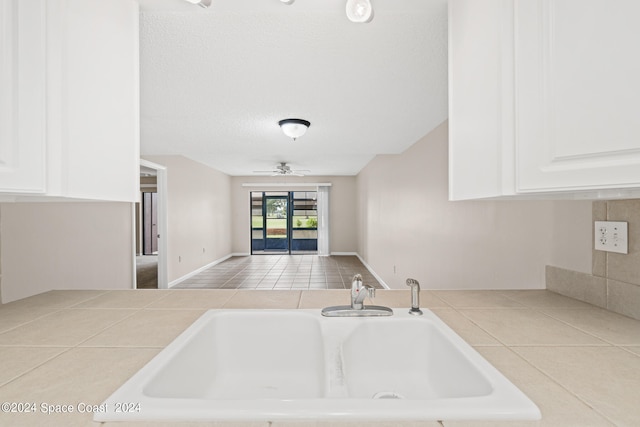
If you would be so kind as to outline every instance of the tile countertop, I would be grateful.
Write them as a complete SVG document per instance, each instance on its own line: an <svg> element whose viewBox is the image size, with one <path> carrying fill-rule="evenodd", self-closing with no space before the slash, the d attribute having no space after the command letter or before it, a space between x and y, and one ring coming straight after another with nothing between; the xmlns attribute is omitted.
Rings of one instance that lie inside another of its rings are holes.
<svg viewBox="0 0 640 427"><path fill-rule="evenodd" d="M0 425L34 425L97 426L90 413L78 413L79 404L98 405L209 308L315 308L348 303L349 291L171 290L133 290L129 291L54 291L0 306L0 402L36 403L37 413L0 413ZM530 397L542 410L543 418L540 422L384 422L342 423L338 422L208 423L188 423L183 425L275 427L311 426L446 427L479 426L638 426L640 420L640 322L548 291L421 291L421 304L436 314ZM409 307L409 290L380 290L374 303L393 307ZM72 405L74 413L43 414L43 405ZM104 423L108 426L172 426L176 423Z"/></svg>

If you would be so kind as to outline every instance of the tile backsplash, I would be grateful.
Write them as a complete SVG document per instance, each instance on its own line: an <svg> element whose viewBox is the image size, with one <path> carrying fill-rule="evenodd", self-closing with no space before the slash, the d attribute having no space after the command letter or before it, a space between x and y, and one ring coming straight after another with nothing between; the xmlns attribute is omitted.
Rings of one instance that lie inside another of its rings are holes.
<svg viewBox="0 0 640 427"><path fill-rule="evenodd" d="M597 201L593 203L592 217L593 221L621 221L628 222L628 254L620 254L593 250L592 265L592 274L577 272L550 266L546 267L546 285L549 290L587 302L636 319L640 319L640 198L631 200Z"/></svg>

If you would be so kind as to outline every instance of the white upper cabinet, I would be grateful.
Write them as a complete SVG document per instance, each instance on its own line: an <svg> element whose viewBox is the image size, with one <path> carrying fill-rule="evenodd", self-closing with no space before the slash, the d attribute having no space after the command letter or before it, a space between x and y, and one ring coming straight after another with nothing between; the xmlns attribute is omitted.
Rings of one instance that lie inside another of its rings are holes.
<svg viewBox="0 0 640 427"><path fill-rule="evenodd" d="M138 196L139 130L138 10L137 3L130 0L0 0L0 91L0 193L4 200L21 200L25 196L38 196L96 200L136 201Z"/></svg>
<svg viewBox="0 0 640 427"><path fill-rule="evenodd" d="M46 12L44 2L0 0L0 191L20 192L41 194L45 192L46 117L45 104L46 76L45 18ZM18 31L28 27L30 31Z"/></svg>
<svg viewBox="0 0 640 427"><path fill-rule="evenodd" d="M454 200L485 197L559 195L563 197L613 197L637 195L640 185L640 61L638 53L640 1L626 0L450 0L450 198Z"/></svg>

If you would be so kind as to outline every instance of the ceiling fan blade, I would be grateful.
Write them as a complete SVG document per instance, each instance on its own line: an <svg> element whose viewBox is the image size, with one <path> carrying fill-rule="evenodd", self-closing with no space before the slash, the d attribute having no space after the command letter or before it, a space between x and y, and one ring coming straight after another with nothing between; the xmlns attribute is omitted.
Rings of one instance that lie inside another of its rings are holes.
<svg viewBox="0 0 640 427"><path fill-rule="evenodd" d="M285 163L287 162L279 162L281 163L272 170L259 170L253 171L253 173L262 174L271 174L271 176L306 176L302 172L310 172L310 170L302 169L298 170L294 170L290 168L291 167Z"/></svg>

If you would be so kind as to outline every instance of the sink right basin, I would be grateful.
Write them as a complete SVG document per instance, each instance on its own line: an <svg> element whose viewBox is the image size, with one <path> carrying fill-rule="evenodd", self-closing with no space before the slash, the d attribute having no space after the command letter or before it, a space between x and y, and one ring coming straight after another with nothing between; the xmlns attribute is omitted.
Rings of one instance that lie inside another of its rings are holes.
<svg viewBox="0 0 640 427"><path fill-rule="evenodd" d="M450 340L445 337L433 323L411 319L397 319L389 322L365 322L355 328L343 343L342 350L344 377L351 398L377 398L432 399L488 396L493 390L491 384L472 362L460 352Z"/></svg>

